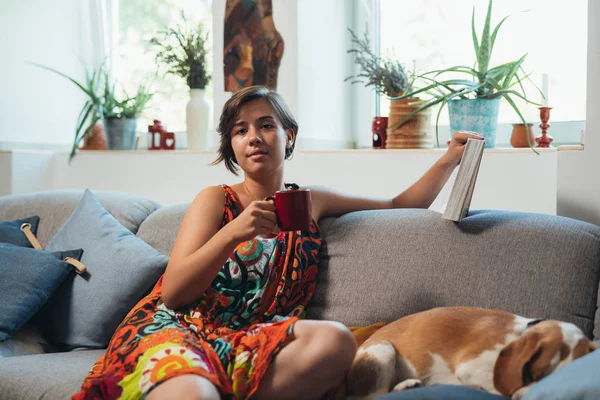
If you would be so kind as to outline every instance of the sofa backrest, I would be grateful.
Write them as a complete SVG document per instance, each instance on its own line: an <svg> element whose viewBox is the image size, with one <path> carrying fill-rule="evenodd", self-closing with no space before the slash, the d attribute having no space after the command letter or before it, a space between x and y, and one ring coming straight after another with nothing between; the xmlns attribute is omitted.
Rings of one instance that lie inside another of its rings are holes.
<svg viewBox="0 0 600 400"><path fill-rule="evenodd" d="M170 206L162 207L148 217L140 226L136 235L163 254L170 256L178 231L189 205L188 203Z"/></svg>
<svg viewBox="0 0 600 400"><path fill-rule="evenodd" d="M40 217L37 237L44 247L70 216L83 196L83 190L61 190L19 195L5 196L0 196L0 221L20 219L36 215ZM130 194L106 191L94 191L94 194L100 203L124 226L132 232L136 233L141 223L151 214L161 206L154 201Z"/></svg>
<svg viewBox="0 0 600 400"><path fill-rule="evenodd" d="M381 321L389 322L406 315L434 307L460 305L500 309L529 317L550 318L573 322L582 328L586 334L600 338L600 315L597 311L600 274L600 227L587 223L557 216L500 211L476 210L459 224L442 219L439 213L427 210L402 209L358 212L319 221L324 240L320 255L321 259L317 290L307 310L308 318L336 320L347 325L366 325ZM189 203L159 208L155 202L134 196L115 193L95 192L99 202L125 226L163 254L170 255L176 235ZM81 197L82 191L62 192L0 197L0 221L37 215L41 217L38 235L44 246L69 216Z"/></svg>
<svg viewBox="0 0 600 400"><path fill-rule="evenodd" d="M319 221L326 242L321 251L320 274L316 293L307 309L309 318L332 319L348 325L366 325L381 321L391 321L409 314L435 307L460 305L499 309L529 317L558 319L574 323L583 329L586 334L600 337L600 316L597 312L600 274L600 228L591 224L558 216L501 211L477 210L458 224L441 218L439 213L427 210L400 209L358 212Z"/></svg>
<svg viewBox="0 0 600 400"><path fill-rule="evenodd" d="M600 337L600 315L596 315L600 274L600 227L572 219L548 215L486 210L476 211L458 224L442 219L439 213L428 210L405 209L359 212L321 220L320 227L324 238L316 293L307 310L308 318L336 320L347 325L366 325L382 321L388 322L409 314L435 307L461 305L500 309L525 316L557 319L572 322L591 335L596 321L595 337ZM140 227L138 236L168 256L188 204L161 208L145 220Z"/></svg>

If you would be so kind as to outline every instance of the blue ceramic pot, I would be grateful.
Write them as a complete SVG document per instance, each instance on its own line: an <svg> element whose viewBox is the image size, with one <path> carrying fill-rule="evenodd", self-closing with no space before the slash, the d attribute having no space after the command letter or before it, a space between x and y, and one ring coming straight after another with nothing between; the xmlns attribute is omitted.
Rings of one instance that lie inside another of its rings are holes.
<svg viewBox="0 0 600 400"><path fill-rule="evenodd" d="M462 130L477 132L485 138L485 148L491 148L495 147L498 113L500 98L495 99L466 99L452 100L448 102L451 132Z"/></svg>

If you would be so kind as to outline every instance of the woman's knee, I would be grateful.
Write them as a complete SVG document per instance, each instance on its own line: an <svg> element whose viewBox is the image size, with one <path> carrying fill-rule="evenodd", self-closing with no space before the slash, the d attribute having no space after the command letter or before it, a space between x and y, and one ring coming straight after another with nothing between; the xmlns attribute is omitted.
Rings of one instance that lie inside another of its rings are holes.
<svg viewBox="0 0 600 400"><path fill-rule="evenodd" d="M318 356L322 364L341 369L345 371L350 365L355 355L357 347L356 341L353 335L343 324L331 321L322 321L318 329L315 328L311 342L311 346L314 346L315 354Z"/></svg>
<svg viewBox="0 0 600 400"><path fill-rule="evenodd" d="M147 395L147 400L162 400L166 399L181 400L221 400L218 390L209 380L198 375L189 374L172 378L160 384Z"/></svg>

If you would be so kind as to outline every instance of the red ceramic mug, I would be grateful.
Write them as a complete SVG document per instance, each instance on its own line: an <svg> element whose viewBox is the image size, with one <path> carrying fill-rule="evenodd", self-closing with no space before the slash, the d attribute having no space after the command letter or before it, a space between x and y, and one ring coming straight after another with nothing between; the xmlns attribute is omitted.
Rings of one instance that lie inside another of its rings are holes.
<svg viewBox="0 0 600 400"><path fill-rule="evenodd" d="M312 221L312 206L310 189L290 189L292 190L277 191L274 195L267 198L266 200L273 200L274 202L278 225L281 231L287 231L308 230Z"/></svg>

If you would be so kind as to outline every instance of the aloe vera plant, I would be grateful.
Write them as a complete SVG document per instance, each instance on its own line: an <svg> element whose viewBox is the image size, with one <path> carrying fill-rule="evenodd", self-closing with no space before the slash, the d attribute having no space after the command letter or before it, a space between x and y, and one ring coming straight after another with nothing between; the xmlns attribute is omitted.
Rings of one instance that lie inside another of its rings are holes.
<svg viewBox="0 0 600 400"><path fill-rule="evenodd" d="M430 71L416 76L414 86L419 88L399 96L391 98L391 100L410 98L420 94L428 94L428 99L423 102L420 108L407 115L394 125L400 124L421 111L440 105L436 120L436 137L439 148L439 133L438 128L440 115L443 108L448 102L454 99L467 99L471 98L488 99L504 98L511 106L527 128L527 122L514 101L515 96L531 104L540 105L528 99L523 83L528 80L541 95L541 90L531 81L530 74L526 73L522 66L527 54L514 61L502 64L494 67L490 67L490 60L497 35L502 25L508 17L504 17L491 31L491 19L493 0L490 0L482 33L478 38L475 26L475 7L473 7L471 22L472 37L476 60L474 67L460 65L444 69ZM530 147L533 145L527 135ZM464 78L456 78L462 74ZM445 78L451 73L451 78Z"/></svg>
<svg viewBox="0 0 600 400"><path fill-rule="evenodd" d="M31 64L57 74L69 80L85 93L88 97L81 110L77 119L75 135L69 158L69 164L75 155L81 141L91 133L92 129L97 122L109 118L136 118L144 109L152 96L149 89L149 85L145 83L139 85L135 96L130 96L123 90L123 100L118 100L116 94L116 85L113 81L104 63L91 72L86 68L84 81L80 82L57 70L31 61Z"/></svg>

